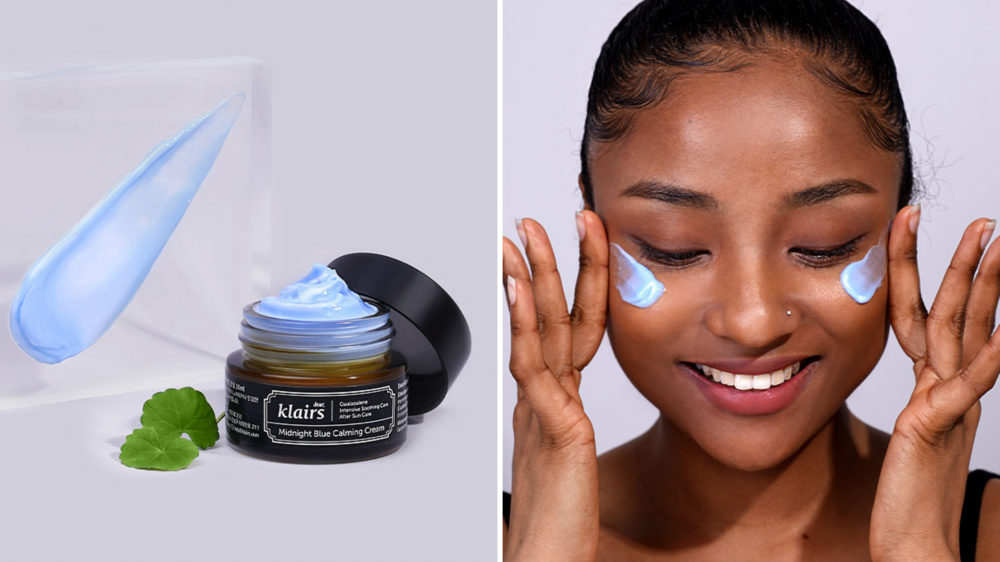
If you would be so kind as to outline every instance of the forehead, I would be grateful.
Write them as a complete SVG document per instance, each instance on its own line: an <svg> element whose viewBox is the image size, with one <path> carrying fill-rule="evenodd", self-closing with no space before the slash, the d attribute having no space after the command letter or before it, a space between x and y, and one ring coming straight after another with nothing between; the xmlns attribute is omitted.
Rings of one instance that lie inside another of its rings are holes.
<svg viewBox="0 0 1000 562"><path fill-rule="evenodd" d="M653 179L668 181L710 193L722 201L772 194L776 196L829 179L852 178L868 183L880 191L898 189L900 168L896 154L873 147L864 135L863 120L854 103L839 97L795 62L761 60L736 72L726 73L685 74L671 83L664 102L633 114L630 131L618 141L597 146L590 162L596 201L615 195L634 183Z"/></svg>

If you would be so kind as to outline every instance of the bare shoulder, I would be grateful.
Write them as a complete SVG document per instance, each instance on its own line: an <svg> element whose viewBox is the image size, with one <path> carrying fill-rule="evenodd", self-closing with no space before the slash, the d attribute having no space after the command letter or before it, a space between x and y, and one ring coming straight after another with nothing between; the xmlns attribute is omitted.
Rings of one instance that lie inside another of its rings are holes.
<svg viewBox="0 0 1000 562"><path fill-rule="evenodd" d="M507 546L508 526L506 521L502 519L502 552L506 552Z"/></svg>
<svg viewBox="0 0 1000 562"><path fill-rule="evenodd" d="M976 560L980 562L1000 562L1000 478L991 478L985 485L980 513L978 532Z"/></svg>

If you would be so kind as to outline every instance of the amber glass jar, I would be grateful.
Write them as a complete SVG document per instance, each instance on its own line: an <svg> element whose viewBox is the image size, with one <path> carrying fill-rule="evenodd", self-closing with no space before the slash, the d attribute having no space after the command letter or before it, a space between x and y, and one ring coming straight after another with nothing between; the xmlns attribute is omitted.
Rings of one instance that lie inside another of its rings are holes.
<svg viewBox="0 0 1000 562"><path fill-rule="evenodd" d="M363 318L337 321L293 320L263 316L258 311L259 302L245 306L239 339L243 347L228 356L226 365L227 409L227 439L239 451L258 457L285 462L324 463L358 461L384 456L398 450L406 440L408 408L408 379L405 358L390 347L395 332L386 305L365 297L378 311Z"/></svg>

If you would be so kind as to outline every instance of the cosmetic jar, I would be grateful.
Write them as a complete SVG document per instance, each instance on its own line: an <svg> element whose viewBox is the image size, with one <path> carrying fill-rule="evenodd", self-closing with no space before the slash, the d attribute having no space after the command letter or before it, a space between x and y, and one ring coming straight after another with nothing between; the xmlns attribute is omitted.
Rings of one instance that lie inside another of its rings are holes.
<svg viewBox="0 0 1000 562"><path fill-rule="evenodd" d="M335 259L328 265L374 312L363 317L331 320L277 318L260 313L260 300L244 307L239 339L242 347L229 355L226 362L227 439L232 447L249 455L275 461L307 463L330 463L366 460L392 454L404 445L411 420L416 422L440 404L471 353L471 334L463 314L448 294L425 274L402 262L379 254L351 254Z"/></svg>

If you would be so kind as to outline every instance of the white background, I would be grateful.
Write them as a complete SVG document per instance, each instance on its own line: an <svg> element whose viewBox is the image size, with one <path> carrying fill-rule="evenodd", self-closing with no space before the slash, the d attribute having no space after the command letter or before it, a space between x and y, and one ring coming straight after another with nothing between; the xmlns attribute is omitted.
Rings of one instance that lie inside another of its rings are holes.
<svg viewBox="0 0 1000 562"><path fill-rule="evenodd" d="M928 176L928 196L924 198L919 238L920 266L924 300L929 308L964 228L977 217L1000 217L1000 191L995 166L1000 137L998 132L1000 87L994 56L1000 49L1000 5L983 0L947 3L924 0L866 1L851 2L880 27L894 56L911 125L913 147L920 172ZM544 2L509 0L504 3L503 234L519 245L513 219L528 216L544 224L552 240L567 295L572 295L579 249L573 213L583 207L577 184L579 152L591 74L601 46L619 20L638 2L605 0L564 0ZM622 372L606 340L583 376L582 399L595 427L599 453L643 433L656 420L657 410L637 392ZM881 362L847 402L852 411L864 421L889 433L912 392L912 365L891 336ZM970 467L1000 471L1000 389L986 395ZM511 418L517 387L505 368L503 385L504 487L509 490L513 438ZM509 359L509 318L504 307L504 365Z"/></svg>
<svg viewBox="0 0 1000 562"><path fill-rule="evenodd" d="M295 2L175 0L157 3L102 0L87 2L23 2L6 4L0 24L0 71L54 70L74 66L247 55L272 64L273 290L304 275L310 266L356 250L386 253L415 265L446 288L466 314L473 334L473 355L443 404L409 429L409 440L399 452L379 460L348 465L308 466L262 462L237 454L223 441L177 474L128 469L117 462L118 447L138 422L148 391L0 412L0 560L51 560L69 557L100 560L285 560L321 557L332 560L484 560L494 558L497 546L496 351L496 5L492 2ZM217 411L225 403L220 382L200 385Z"/></svg>

